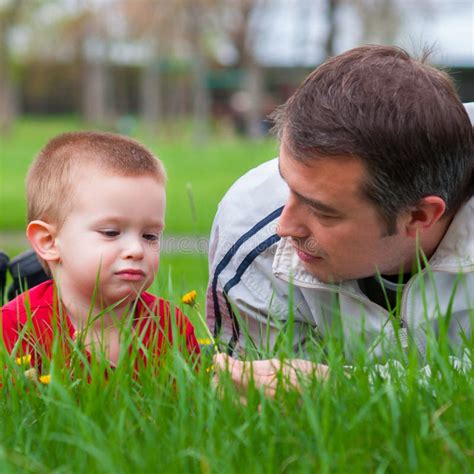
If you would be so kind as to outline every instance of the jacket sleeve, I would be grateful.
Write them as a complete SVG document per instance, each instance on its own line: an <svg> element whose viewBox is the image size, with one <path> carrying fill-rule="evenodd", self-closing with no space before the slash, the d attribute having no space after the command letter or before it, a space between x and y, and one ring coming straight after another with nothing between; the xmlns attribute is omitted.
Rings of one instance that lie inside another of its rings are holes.
<svg viewBox="0 0 474 474"><path fill-rule="evenodd" d="M276 159L265 163L250 171L237 180L223 198L218 208L211 232L209 254L209 280L206 305L207 323L214 336L231 352L265 344L278 332L276 323L286 317L288 305L285 296L288 292L288 284L275 278L272 267L279 239L276 233L277 223L287 197L288 189L278 172L278 163Z"/></svg>
<svg viewBox="0 0 474 474"><path fill-rule="evenodd" d="M214 221L211 232L209 248L209 279L206 298L206 308L207 324L213 336L221 340L230 341L237 337L237 329L230 303L224 294L222 284L219 278L219 264L223 261L218 259L218 250L222 244L219 240L220 230L220 208L219 208Z"/></svg>
<svg viewBox="0 0 474 474"><path fill-rule="evenodd" d="M287 305L288 283L281 281L277 281L272 271L273 260L279 238L275 233L275 224L278 212L274 211L266 214L254 216L242 211L239 216L233 202L223 201L220 206L212 228L209 253L209 271L210 277L207 291L206 304L207 324L222 349L232 353L264 346L272 347L287 313Z"/></svg>

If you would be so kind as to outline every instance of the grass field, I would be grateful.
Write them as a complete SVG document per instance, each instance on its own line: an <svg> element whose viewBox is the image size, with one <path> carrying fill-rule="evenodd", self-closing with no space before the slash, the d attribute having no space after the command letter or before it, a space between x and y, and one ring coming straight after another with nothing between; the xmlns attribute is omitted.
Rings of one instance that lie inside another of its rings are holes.
<svg viewBox="0 0 474 474"><path fill-rule="evenodd" d="M54 351L52 363L45 366L43 373L52 375L49 385L30 380L12 356L0 347L0 363L4 369L0 378L0 473L7 473L225 473L472 473L474 469L474 370L471 364L474 347L472 337L466 339L464 371L455 367L441 325L439 341L432 337L428 342L427 361L420 361L415 353L395 353L398 363L390 363L382 369L369 359L363 339L354 345L353 366L347 367L340 333L328 337L323 348L316 344L308 354L311 361L328 363L331 375L326 382L312 378L304 381L302 394L286 389L284 373L278 373L279 388L275 399L269 399L251 384L244 400L224 375L218 387L212 382L214 371L208 356L204 354L199 367L193 367L174 349L158 365L151 363L141 369L138 376L132 376L136 351L122 350L117 367L112 371L100 353L87 362L80 347L74 345L71 366L66 367L59 350ZM168 233L208 233L217 202L233 180L247 169L274 156L276 148L272 140L256 144L230 139L218 139L206 148L196 149L186 140L167 139L145 140L164 160L170 177L168 189ZM72 118L49 120L31 118L21 120L12 137L1 144L1 198L0 229L24 229L23 179L28 163L48 138L61 131L82 128ZM207 279L207 259L205 255L163 255L159 274L151 290L178 304L183 293L196 288L202 310ZM291 327L290 323L281 338L279 348L269 353L259 352L255 357L274 356L281 359L296 357L291 348ZM206 336L195 309L184 307L186 312L195 324L198 336ZM193 219L186 188L189 181L193 191L198 219ZM11 247L12 254L22 249Z"/></svg>
<svg viewBox="0 0 474 474"><path fill-rule="evenodd" d="M206 355L195 370L174 350L159 365L150 364L141 369L136 379L131 376L136 354L124 350L114 371L99 355L88 363L79 358L80 349L67 370L58 350L51 364L42 373L51 375L51 382L47 385L27 379L12 357L1 351L0 362L4 367L0 401L0 453L1 473L74 473L78 472L103 473L287 473L470 473L474 468L474 389L472 368L465 374L453 368L446 351L438 349L430 355L431 375L421 369L414 354L409 355L402 367L391 365L383 378L362 352L356 355L356 364L350 368L343 368L340 346L332 341L326 346L331 374L326 382L315 379L306 380L302 394L286 389L284 374L279 374L280 385L275 399L268 399L251 384L244 404L226 376L222 377L218 389L212 382L213 371ZM316 353L311 356L316 362L321 356Z"/></svg>
<svg viewBox="0 0 474 474"><path fill-rule="evenodd" d="M277 145L275 139L268 139L261 142L251 142L231 137L219 137L210 140L206 147L195 146L190 138L176 134L179 130L172 134L154 137L138 132L134 136L148 146L162 159L167 169L169 180L167 190L167 234L208 234L216 211L217 204L233 181L249 169L277 155ZM20 120L9 137L1 138L0 153L0 202L2 211L0 215L0 230L25 229L25 218L24 179L29 165L34 157L50 138L61 132L84 129L85 125L72 118L29 117Z"/></svg>

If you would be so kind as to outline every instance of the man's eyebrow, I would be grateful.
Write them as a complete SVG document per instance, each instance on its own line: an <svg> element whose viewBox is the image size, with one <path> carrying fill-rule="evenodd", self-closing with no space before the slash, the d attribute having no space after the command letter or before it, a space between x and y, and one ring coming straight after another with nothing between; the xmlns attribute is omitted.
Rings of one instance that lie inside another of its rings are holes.
<svg viewBox="0 0 474 474"><path fill-rule="evenodd" d="M319 201L302 195L294 190L290 188L291 192L299 198L303 202L309 206L320 211L330 214L338 215L342 214L338 210ZM284 177L281 172L280 163L278 159L278 170L280 175L282 179L286 182Z"/></svg>
<svg viewBox="0 0 474 474"><path fill-rule="evenodd" d="M336 209L323 203L320 201L306 197L293 190L292 189L293 194L297 196L301 201L313 208L328 214L340 215L341 213Z"/></svg>

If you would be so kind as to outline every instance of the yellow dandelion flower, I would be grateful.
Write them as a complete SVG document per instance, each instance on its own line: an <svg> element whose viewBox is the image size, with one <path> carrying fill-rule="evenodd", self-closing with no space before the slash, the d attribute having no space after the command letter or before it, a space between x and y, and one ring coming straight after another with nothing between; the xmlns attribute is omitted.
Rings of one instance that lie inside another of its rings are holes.
<svg viewBox="0 0 474 474"><path fill-rule="evenodd" d="M37 379L37 369L35 368L30 368L24 372L25 377L30 380L36 381Z"/></svg>
<svg viewBox="0 0 474 474"><path fill-rule="evenodd" d="M31 358L32 358L31 354L27 354L27 355L20 357L16 358L16 364L23 367L28 366L30 366L31 362Z"/></svg>
<svg viewBox="0 0 474 474"><path fill-rule="evenodd" d="M197 292L193 290L183 295L181 299L182 303L190 306L194 309L199 320L207 336L208 337L198 341L201 345L215 345L214 339L204 319L199 310L199 304L196 302Z"/></svg>
<svg viewBox="0 0 474 474"><path fill-rule="evenodd" d="M213 341L209 338L199 338L198 341L199 344L202 345L212 345L213 343Z"/></svg>
<svg viewBox="0 0 474 474"><path fill-rule="evenodd" d="M194 306L196 302L197 292L194 290L191 291L182 296L181 300L182 302L183 303L190 306Z"/></svg>
<svg viewBox="0 0 474 474"><path fill-rule="evenodd" d="M42 375L39 377L39 381L43 384L49 384L51 381L51 375L49 374L45 374L47 375Z"/></svg>

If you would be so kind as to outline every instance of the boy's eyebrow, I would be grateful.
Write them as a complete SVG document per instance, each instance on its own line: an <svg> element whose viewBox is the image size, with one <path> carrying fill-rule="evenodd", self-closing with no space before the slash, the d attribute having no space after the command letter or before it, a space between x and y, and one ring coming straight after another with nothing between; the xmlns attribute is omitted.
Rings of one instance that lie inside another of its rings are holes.
<svg viewBox="0 0 474 474"><path fill-rule="evenodd" d="M109 223L119 223L123 221L123 217L109 216L105 216L98 218L94 223L95 225L99 225ZM154 220L150 219L150 220L146 222L146 226L149 227L155 227L161 230L164 228L164 222L159 220Z"/></svg>
<svg viewBox="0 0 474 474"><path fill-rule="evenodd" d="M291 192L298 197L298 199L313 208L328 214L341 215L340 211L318 200L304 196L294 190L290 188ZM280 166L280 162L278 160L278 170L280 175L282 179L286 182L286 180L282 174Z"/></svg>

